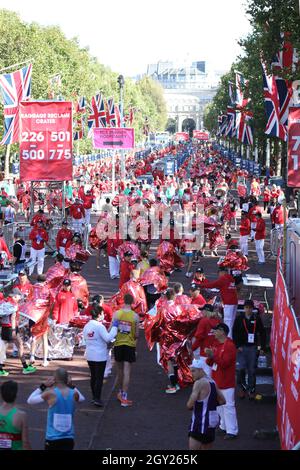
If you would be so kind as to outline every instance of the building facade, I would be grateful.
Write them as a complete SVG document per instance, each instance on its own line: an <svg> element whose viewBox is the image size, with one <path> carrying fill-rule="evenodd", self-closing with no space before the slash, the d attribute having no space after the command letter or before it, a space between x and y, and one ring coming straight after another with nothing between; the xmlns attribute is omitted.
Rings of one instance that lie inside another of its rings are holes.
<svg viewBox="0 0 300 470"><path fill-rule="evenodd" d="M175 120L176 125L176 131L186 131L191 132L195 129L203 129L203 123L204 109L208 103L212 101L217 91L220 77L224 72L207 73L205 61L193 62L190 66L180 67L175 67L172 62L160 62L148 66L147 73L152 78L160 83L164 90L164 95L167 106L168 117Z"/></svg>

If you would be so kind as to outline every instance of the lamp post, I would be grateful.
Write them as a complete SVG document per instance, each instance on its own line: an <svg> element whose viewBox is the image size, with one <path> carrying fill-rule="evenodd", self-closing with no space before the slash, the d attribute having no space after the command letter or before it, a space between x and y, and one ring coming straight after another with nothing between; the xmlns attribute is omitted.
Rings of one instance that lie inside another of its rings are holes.
<svg viewBox="0 0 300 470"><path fill-rule="evenodd" d="M117 81L118 81L119 89L119 107L120 111L121 127L125 126L124 125L124 119L123 121L124 116L124 112L123 91L125 82L124 77L123 75L119 75ZM126 174L125 173L125 155L123 150L121 150L121 179L124 183Z"/></svg>

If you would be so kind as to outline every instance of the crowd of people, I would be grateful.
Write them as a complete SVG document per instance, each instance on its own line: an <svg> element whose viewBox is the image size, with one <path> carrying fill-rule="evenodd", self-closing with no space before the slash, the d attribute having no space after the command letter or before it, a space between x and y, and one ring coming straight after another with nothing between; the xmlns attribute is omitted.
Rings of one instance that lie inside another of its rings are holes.
<svg viewBox="0 0 300 470"><path fill-rule="evenodd" d="M241 295L242 273L249 269L249 243L255 243L256 261L261 265L265 264L266 214L270 214L272 227L281 231L287 214L283 205L284 195L281 190L237 168L210 145L189 143L154 151L138 162L131 154L127 159L127 181L117 181L117 194L111 195L111 163L101 161L79 166L76 170L74 181L66 184L64 191L52 190L43 198L37 185L34 190L35 215L30 215L29 185L16 181L10 188L10 195L2 188L2 197L8 200L4 213L4 223L15 223L13 247L7 247L4 238L0 236L0 250L17 275L17 280L11 289L1 294L0 305L1 338L0 343L0 377L7 377L10 371L5 367L7 346L12 343L22 365L22 374L36 374L36 349L39 342L42 346L44 368L49 366L48 333L59 325L75 326L81 330L87 363L90 373L91 405L103 408L102 393L103 381L111 372L112 362L116 365L117 381L116 396L123 408L135 405L129 396L132 366L136 360L136 349L139 336L143 331L149 349L157 348L157 363L164 369L168 383L165 392L171 395L194 383L187 405L193 414L189 431L189 448L195 450L210 448L215 438L215 431L218 425L226 440L236 439L239 432L235 403L236 374L239 398L254 399L256 392L256 368L258 355L266 351L266 333L261 316L263 306ZM73 417L76 403L84 400L83 395L72 384L66 370L60 369L28 397L28 405L47 402L48 413L45 449L72 449L74 445L74 428ZM8 380L1 385L3 403L0 408L0 448L30 449L26 414L16 407L18 383ZM118 279L117 291L111 298L103 299L100 282L97 294L90 296L90 287L82 273L82 267L89 259L98 269L108 269L111 280ZM45 271L45 249L50 243L54 217L63 208L63 193L66 198L66 215L55 233L56 262ZM175 175L167 176L155 169L154 163L168 155L183 156L183 162ZM219 276L215 279L206 279L205 257L217 257L225 246L225 252L216 264ZM186 293L182 284L172 282L172 276L183 269L190 285ZM24 240L21 219L24 215L31 227L28 240ZM29 319L28 327L29 343L24 337L24 318ZM153 182L148 184L146 175L152 172ZM89 232L88 245L82 236ZM30 247L30 261L25 257ZM25 351L28 344L31 348L27 356Z"/></svg>

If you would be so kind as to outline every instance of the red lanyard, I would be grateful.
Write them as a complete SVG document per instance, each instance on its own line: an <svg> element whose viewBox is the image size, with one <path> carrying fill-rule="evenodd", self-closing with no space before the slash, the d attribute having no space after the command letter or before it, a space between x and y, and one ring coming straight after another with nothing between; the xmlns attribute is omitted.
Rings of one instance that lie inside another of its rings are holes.
<svg viewBox="0 0 300 470"><path fill-rule="evenodd" d="M243 323L246 331L247 333L248 335L249 333L246 323L245 319L243 319ZM254 321L253 334L255 334L256 328L256 320Z"/></svg>

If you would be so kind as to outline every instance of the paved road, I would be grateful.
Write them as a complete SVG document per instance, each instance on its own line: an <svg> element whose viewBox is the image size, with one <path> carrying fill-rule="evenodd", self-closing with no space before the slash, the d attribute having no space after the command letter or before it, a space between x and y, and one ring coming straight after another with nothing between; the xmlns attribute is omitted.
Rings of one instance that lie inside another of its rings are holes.
<svg viewBox="0 0 300 470"><path fill-rule="evenodd" d="M34 449L42 449L46 419L46 407L42 405L31 407L25 404L29 393L41 383L58 366L67 367L77 385L87 399L78 409L75 420L76 438L76 449L139 449L150 450L187 449L187 430L190 418L190 414L185 405L191 389L182 390L175 395L166 395L164 391L167 384L166 374L156 363L155 352L149 352L142 334L137 348L138 358L133 370L129 396L134 402L133 408L121 408L116 398L116 394L113 390L115 376L110 377L105 384L103 397L105 402L104 410L94 408L90 403L89 376L85 361L80 352L75 354L73 361L53 361L48 369L38 368L38 372L31 376L21 376L19 362L15 359L9 359L8 367L12 372L10 377L18 380L20 385L19 402L29 413L30 437ZM253 431L262 428L271 428L275 426L275 404L258 404L244 400L236 402L240 432L238 439L232 442L224 441L222 436L217 437L214 449L279 449L279 440L260 441L253 438ZM91 294L102 292L106 297L116 292L118 281L110 281L107 268L96 269L95 257L91 257L82 272L89 282ZM251 272L258 272L275 280L275 260L269 260L265 266L257 265L253 245L250 255ZM216 258L205 257L198 266L203 266L209 278L216 278ZM184 273L175 273L169 281L181 281L187 288L190 284L190 280L184 277ZM264 383L257 386L258 392L270 392L274 389L272 385ZM270 323L270 317L264 319ZM52 264L49 259L46 264ZM255 295L259 295L258 290Z"/></svg>

